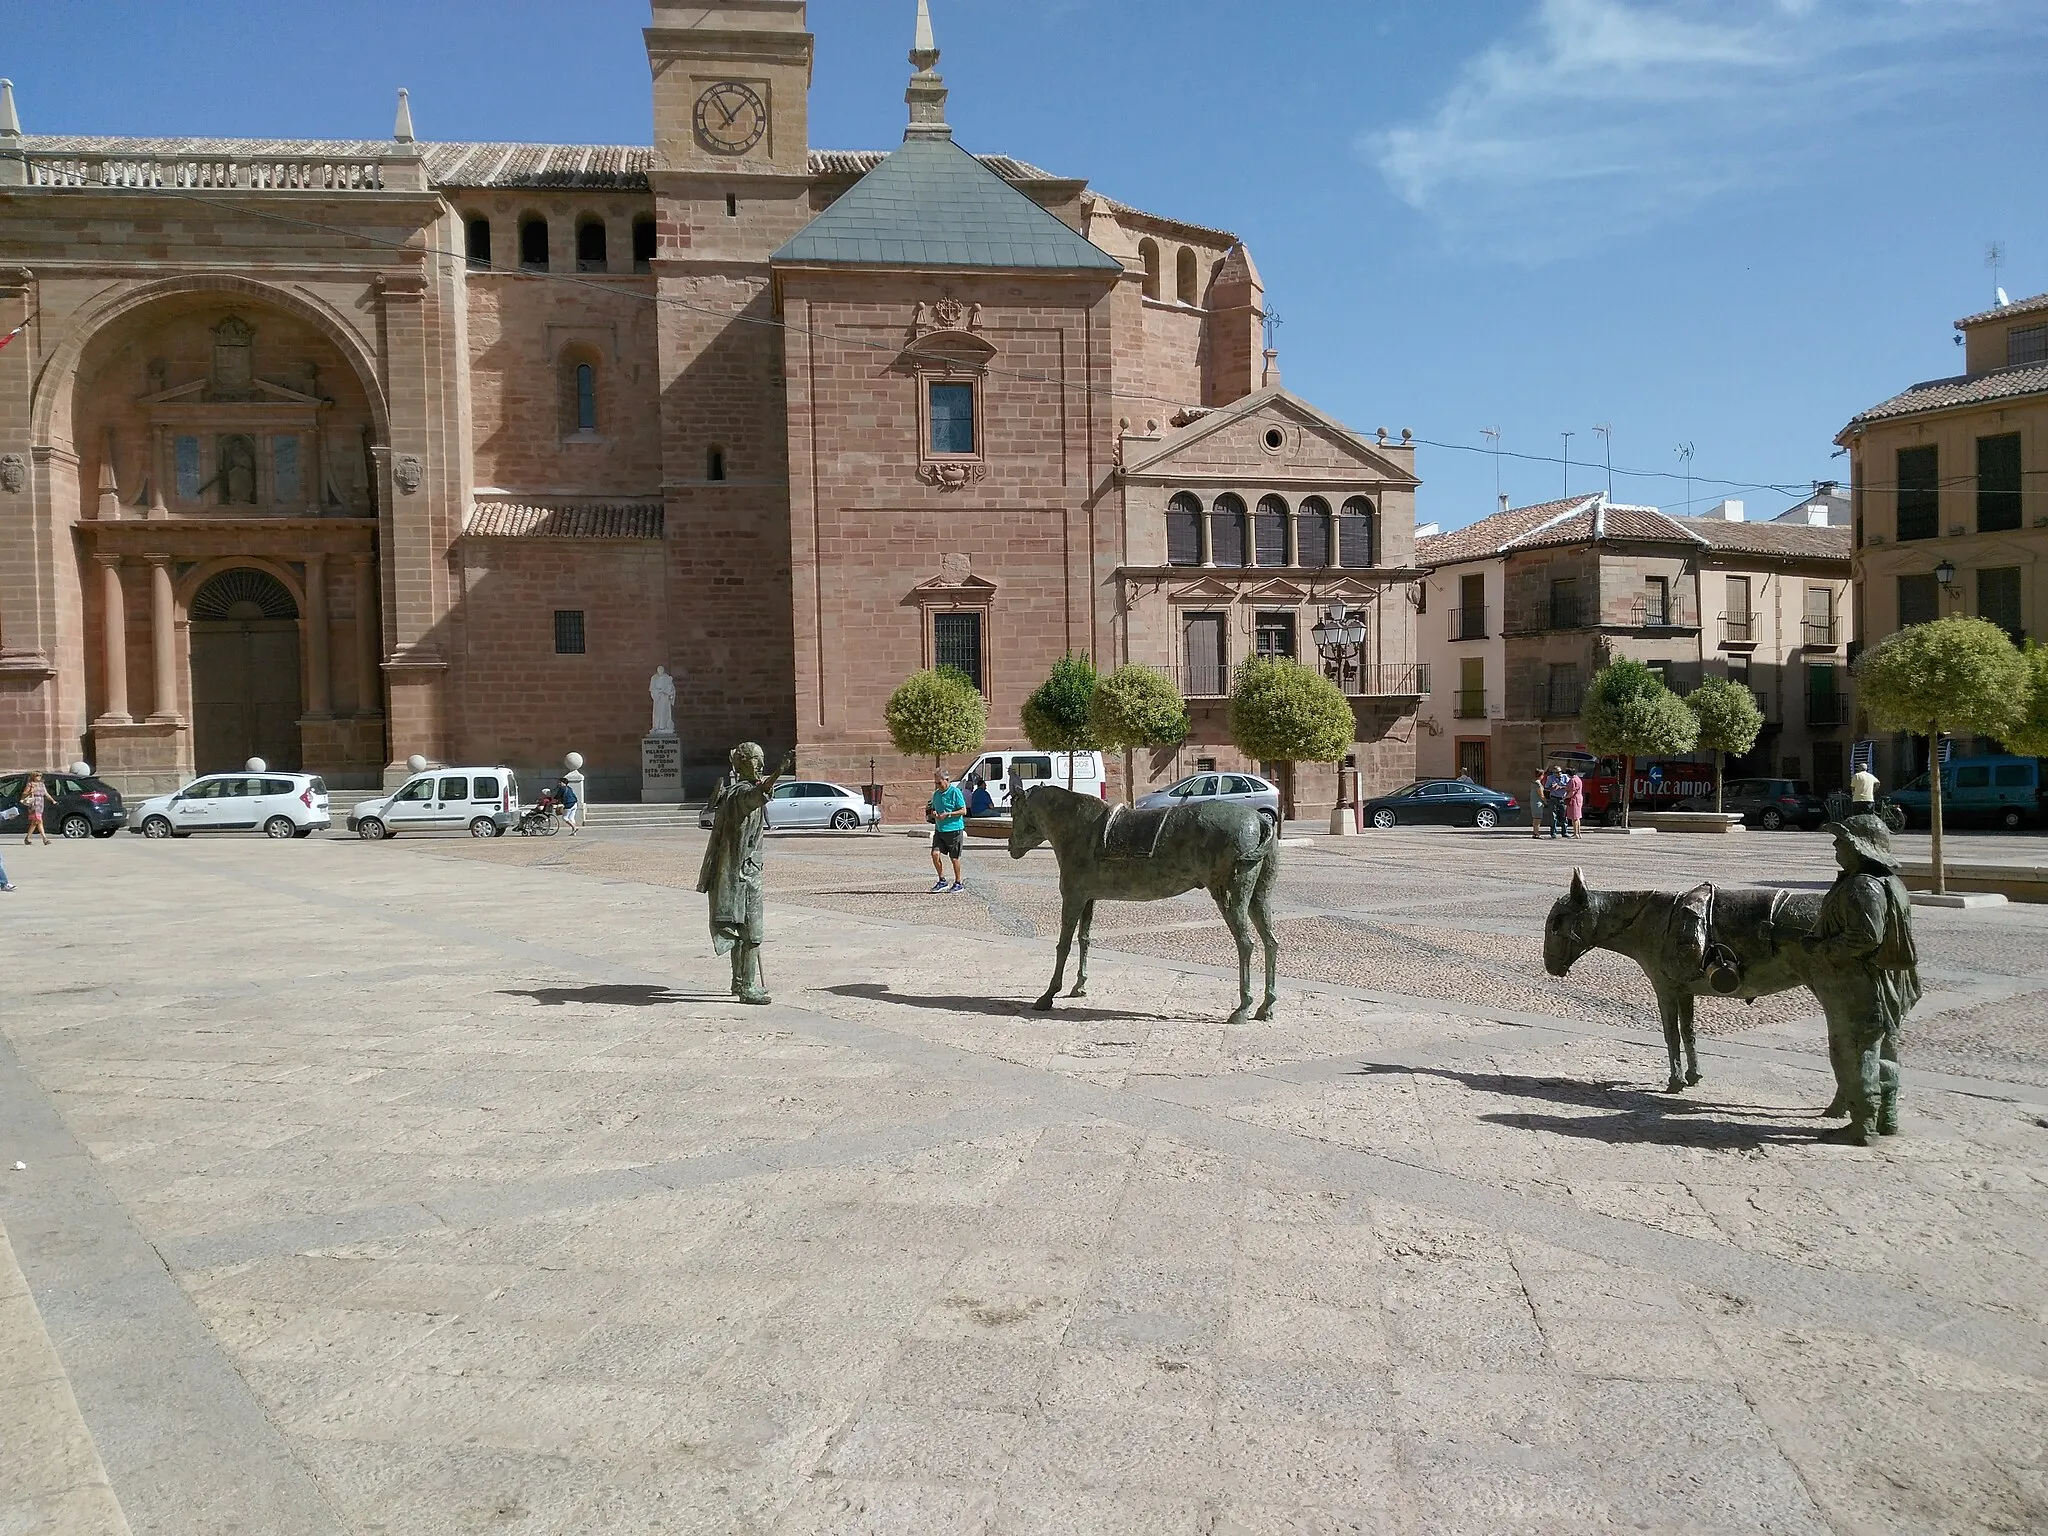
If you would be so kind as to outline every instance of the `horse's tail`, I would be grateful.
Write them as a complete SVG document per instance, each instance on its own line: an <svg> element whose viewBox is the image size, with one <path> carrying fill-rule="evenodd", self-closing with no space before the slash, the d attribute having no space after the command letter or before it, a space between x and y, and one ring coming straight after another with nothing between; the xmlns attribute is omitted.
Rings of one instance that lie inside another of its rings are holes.
<svg viewBox="0 0 2048 1536"><path fill-rule="evenodd" d="M1268 897L1279 872L1281 840L1281 824L1276 820L1270 823L1261 817L1262 838L1260 846L1253 857L1258 861L1259 867L1253 891L1254 902L1262 902Z"/></svg>

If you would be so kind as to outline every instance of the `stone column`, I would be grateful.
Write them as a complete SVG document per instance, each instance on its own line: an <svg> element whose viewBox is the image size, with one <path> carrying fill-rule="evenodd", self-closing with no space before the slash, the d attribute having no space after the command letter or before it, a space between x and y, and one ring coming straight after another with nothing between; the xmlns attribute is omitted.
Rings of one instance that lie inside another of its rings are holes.
<svg viewBox="0 0 2048 1536"><path fill-rule="evenodd" d="M332 715L329 648L330 634L324 553L309 553L305 558L307 662L307 717L314 719L328 719Z"/></svg>
<svg viewBox="0 0 2048 1536"><path fill-rule="evenodd" d="M353 557L355 574L357 716L372 716L382 713L383 700L379 667L381 647L380 627L376 611L376 572L374 555L359 552Z"/></svg>
<svg viewBox="0 0 2048 1536"><path fill-rule="evenodd" d="M171 569L172 556L166 554L153 554L144 556L151 569L151 610L154 683L153 710L149 718L152 723L175 723L179 721L175 636L173 579Z"/></svg>
<svg viewBox="0 0 2048 1536"><path fill-rule="evenodd" d="M128 704L125 601L120 571L121 557L118 553L100 552L94 556L102 571L106 699L100 722L107 724L127 724L132 722Z"/></svg>

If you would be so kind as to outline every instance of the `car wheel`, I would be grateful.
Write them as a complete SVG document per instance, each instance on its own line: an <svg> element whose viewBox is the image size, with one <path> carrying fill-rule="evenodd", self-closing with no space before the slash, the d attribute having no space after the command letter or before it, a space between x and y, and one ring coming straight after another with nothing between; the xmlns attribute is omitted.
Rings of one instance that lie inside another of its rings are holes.
<svg viewBox="0 0 2048 1536"><path fill-rule="evenodd" d="M831 825L834 829L844 831L855 830L858 825L858 815L850 809L841 809L834 814L831 821Z"/></svg>
<svg viewBox="0 0 2048 1536"><path fill-rule="evenodd" d="M2015 808L2007 808L2000 814L2000 825L2007 830L2017 830L2025 825L2025 818L2021 811ZM69 835L67 822L67 835Z"/></svg>
<svg viewBox="0 0 2048 1536"><path fill-rule="evenodd" d="M92 834L91 822L83 815L72 815L64 818L60 825L60 836L67 839L80 840L89 838Z"/></svg>
<svg viewBox="0 0 2048 1536"><path fill-rule="evenodd" d="M1377 830L1391 830L1397 825L1398 819L1396 814L1392 809L1383 807L1374 811L1371 816L1371 823Z"/></svg>
<svg viewBox="0 0 2048 1536"><path fill-rule="evenodd" d="M160 839L172 837L174 828L168 819L158 814L146 818L142 825L142 834L148 839Z"/></svg>
<svg viewBox="0 0 2048 1536"><path fill-rule="evenodd" d="M288 840L294 837L298 829L289 816L277 815L269 819L264 826L265 836L277 840Z"/></svg>
<svg viewBox="0 0 2048 1536"><path fill-rule="evenodd" d="M1269 833L1277 833L1280 827L1280 817L1276 812L1261 808L1258 812L1262 824Z"/></svg>
<svg viewBox="0 0 2048 1536"><path fill-rule="evenodd" d="M379 819L373 817L360 820L356 833L361 840L370 841L385 840L389 834L386 825Z"/></svg>
<svg viewBox="0 0 2048 1536"><path fill-rule="evenodd" d="M1482 807L1476 811L1474 818L1474 824L1477 828L1490 830L1498 826L1499 822L1498 812L1493 807Z"/></svg>
<svg viewBox="0 0 2048 1536"><path fill-rule="evenodd" d="M1775 808L1767 808L1759 814L1758 823L1763 830L1774 832L1782 829L1785 823L1785 819L1782 813Z"/></svg>
<svg viewBox="0 0 2048 1536"><path fill-rule="evenodd" d="M480 816L472 820L469 826L470 835L477 839L488 839L497 837L500 831L492 818Z"/></svg>

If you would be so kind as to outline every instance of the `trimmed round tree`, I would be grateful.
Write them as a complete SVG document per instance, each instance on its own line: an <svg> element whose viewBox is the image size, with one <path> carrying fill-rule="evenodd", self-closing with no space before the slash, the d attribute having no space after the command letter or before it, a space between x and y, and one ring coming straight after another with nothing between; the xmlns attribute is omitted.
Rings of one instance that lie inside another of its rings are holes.
<svg viewBox="0 0 2048 1536"><path fill-rule="evenodd" d="M2008 751L2025 756L2048 757L2048 649L2043 649L2030 639L2025 644L2021 655L2030 672L2030 686L2026 712L2018 724L1999 738Z"/></svg>
<svg viewBox="0 0 2048 1536"><path fill-rule="evenodd" d="M1923 736L1928 740L1933 877L1935 893L1945 893L1943 806L1938 742L1942 734L1967 732L2003 740L2023 725L2031 702L2034 670L2001 627L1980 618L1954 617L1908 627L1886 637L1857 658L1853 671L1858 699L1877 726Z"/></svg>
<svg viewBox="0 0 2048 1536"><path fill-rule="evenodd" d="M1169 678L1150 668L1131 663L1098 680L1090 700L1089 733L1102 748L1123 751L1126 805L1134 799L1134 753L1137 748L1176 747L1188 737L1190 727L1185 700Z"/></svg>
<svg viewBox="0 0 2048 1536"><path fill-rule="evenodd" d="M1699 737L1699 722L1684 701L1667 689L1660 677L1642 662L1624 658L1612 662L1593 677L1581 716L1588 745L1598 754L1623 758L1623 826L1630 825L1635 758L1679 754L1692 751Z"/></svg>
<svg viewBox="0 0 2048 1536"><path fill-rule="evenodd" d="M985 738L987 727L986 702L970 676L954 668L942 668L915 673L896 688L885 707L885 721L892 743L904 756L931 757L936 772L948 755L978 751Z"/></svg>
<svg viewBox="0 0 2048 1536"><path fill-rule="evenodd" d="M1356 738L1357 727L1351 704L1339 688L1320 672L1285 658L1253 658L1239 667L1230 701L1229 712L1231 736L1238 749L1257 762L1341 761Z"/></svg>
<svg viewBox="0 0 2048 1536"><path fill-rule="evenodd" d="M1022 707L1022 723L1027 740L1036 750L1068 754L1068 789L1074 787L1072 753L1095 749L1099 743L1090 726L1090 707L1099 682L1098 675L1087 655L1069 654L1062 658Z"/></svg>
<svg viewBox="0 0 2048 1536"><path fill-rule="evenodd" d="M1761 732L1765 720L1749 688L1725 678L1707 678L1684 700L1698 722L1697 748L1715 752L1715 805L1717 813L1724 809L1724 783L1725 763L1728 756L1740 757L1750 751Z"/></svg>

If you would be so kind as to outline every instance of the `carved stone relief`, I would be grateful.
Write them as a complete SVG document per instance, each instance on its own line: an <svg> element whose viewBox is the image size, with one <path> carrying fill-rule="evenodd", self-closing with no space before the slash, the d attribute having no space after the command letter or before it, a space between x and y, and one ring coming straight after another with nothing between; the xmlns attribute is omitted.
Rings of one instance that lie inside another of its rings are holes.
<svg viewBox="0 0 2048 1536"><path fill-rule="evenodd" d="M11 494L20 493L25 487L27 476L27 461L23 455L15 453L0 455L0 488Z"/></svg>
<svg viewBox="0 0 2048 1536"><path fill-rule="evenodd" d="M979 484L987 479L987 468L980 464L943 462L926 462L919 466L918 477L925 484L947 491L958 491L971 484Z"/></svg>
<svg viewBox="0 0 2048 1536"><path fill-rule="evenodd" d="M417 492L423 480L423 468L420 458L410 455L400 455L394 460L393 473L394 481L403 494L411 495Z"/></svg>

